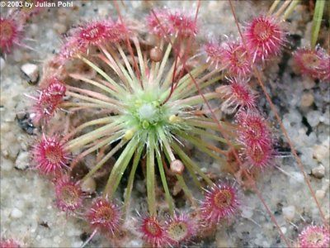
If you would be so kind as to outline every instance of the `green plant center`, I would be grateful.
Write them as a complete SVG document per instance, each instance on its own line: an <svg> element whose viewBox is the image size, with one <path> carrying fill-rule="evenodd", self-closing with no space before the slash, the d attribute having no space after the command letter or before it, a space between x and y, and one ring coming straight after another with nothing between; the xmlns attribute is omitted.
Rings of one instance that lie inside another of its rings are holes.
<svg viewBox="0 0 330 248"><path fill-rule="evenodd" d="M161 111L160 110L156 101L151 103L145 103L140 106L137 111L138 117L142 126L144 129L148 128L150 124L153 125L157 125L159 121L161 116L159 115Z"/></svg>
<svg viewBox="0 0 330 248"><path fill-rule="evenodd" d="M134 97L129 105L129 120L134 128L135 129L143 132L148 133L153 130L155 130L159 127L163 128L164 126L168 124L169 114L169 110L165 103L163 106L158 98L159 94L152 90L142 92Z"/></svg>

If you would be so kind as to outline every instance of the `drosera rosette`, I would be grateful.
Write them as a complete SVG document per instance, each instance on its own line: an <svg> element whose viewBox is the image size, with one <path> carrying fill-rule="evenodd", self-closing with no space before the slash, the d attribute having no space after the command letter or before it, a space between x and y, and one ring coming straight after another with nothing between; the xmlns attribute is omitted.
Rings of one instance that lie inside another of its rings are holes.
<svg viewBox="0 0 330 248"><path fill-rule="evenodd" d="M18 12L16 11L13 11L9 12L5 15L1 14L0 21L0 52L6 54L8 54L12 52L15 46L25 46L22 42L23 36L24 22L22 22L18 16Z"/></svg>
<svg viewBox="0 0 330 248"><path fill-rule="evenodd" d="M274 165L274 161L275 153L272 144L267 144L256 147L245 147L243 150L243 156L246 160L248 165L255 168L262 169L269 167L273 165Z"/></svg>
<svg viewBox="0 0 330 248"><path fill-rule="evenodd" d="M168 235L164 226L164 223L155 216L146 216L141 218L140 222L139 231L142 236L142 238L147 245L151 245L153 247L165 247L169 246L170 242Z"/></svg>
<svg viewBox="0 0 330 248"><path fill-rule="evenodd" d="M241 201L240 193L237 186L234 182L227 180L223 180L225 181L220 181L216 183L210 187L205 189L205 196L201 203L201 218L205 223L206 225L210 224L216 224L220 222L220 221L229 220L239 212L240 201Z"/></svg>
<svg viewBox="0 0 330 248"><path fill-rule="evenodd" d="M202 46L202 50L206 57L206 63L208 63L216 69L219 69L223 67L223 54L224 50L223 46L216 41L208 41Z"/></svg>
<svg viewBox="0 0 330 248"><path fill-rule="evenodd" d="M120 209L117 204L113 203L102 197L99 197L94 200L92 204L88 210L86 214L86 218L89 223L94 230L106 233L114 234L117 229L119 229L119 227L121 220L121 214Z"/></svg>
<svg viewBox="0 0 330 248"><path fill-rule="evenodd" d="M251 111L256 108L256 94L249 85L249 79L237 78L228 78L229 84L220 86L216 88L216 92L220 94L223 101L221 105L221 109L224 113L231 114L238 111L240 108Z"/></svg>
<svg viewBox="0 0 330 248"><path fill-rule="evenodd" d="M273 140L270 128L265 118L256 110L250 110L244 111L244 110L238 112L236 116L236 121L238 125L238 140L243 146L241 150L242 152L242 157L247 161L248 167L252 167L260 169L263 169L270 166L274 164L275 152L273 148Z"/></svg>
<svg viewBox="0 0 330 248"><path fill-rule="evenodd" d="M42 124L44 140L53 139L53 133L60 133L63 138L54 140L60 149L50 149L48 155L43 146L34 152L37 156L37 166L48 175L58 171L71 178L73 170L84 166L84 161L88 155L95 155L95 162L81 177L79 185L94 177L102 170L106 171L106 178L103 182L102 196L94 200L86 216L93 232L90 239L97 233L114 234L120 225L122 213L114 202L117 195L121 193L120 187L127 184L122 179L128 176L127 185L124 196L123 212L127 214L136 175L139 165L144 173L147 195L148 217L141 222L144 227L144 240L154 246L170 244L164 222L156 217L160 200L164 199L172 219L173 230L172 237L175 242L184 242L194 235L192 229L187 229L181 233L176 232L177 228L188 225L189 219L175 215L176 200L171 193L174 182L182 190L188 203L197 208L198 204L186 182L188 177L200 191L208 184L208 188L201 212L205 220L209 220L216 223L224 219L230 219L237 211L239 204L238 190L233 184L221 183L215 184L187 152L183 144L190 143L196 149L220 163L226 163L228 140L218 133L219 129L207 111L199 108L208 100L218 101L221 97L219 92L209 91L201 94L208 86L212 86L224 77L219 70L209 70L209 63L192 63L188 69L186 62L194 62L193 48L189 51L181 46L176 46L176 40L188 38L189 42L194 42L195 33L181 34L179 29L163 36L158 36L153 45L142 46L141 30L129 30L122 18L116 22L105 20L98 20L83 24L69 32L62 49L54 60L60 61L59 72L52 72L61 79L46 74L39 95L34 100L39 108L33 107L37 121L45 120ZM246 88L246 92L236 96L238 100L232 104L226 104L235 112L239 105L246 110L252 108L253 94ZM225 128L230 139L239 147L236 125L222 119L221 124ZM238 75L244 75L250 72L245 50L240 50L238 60L244 57L243 63L239 62L240 69L234 72ZM183 13L174 12L171 30L180 25ZM85 74L75 67L76 62L84 64L94 73ZM151 12L160 28L164 29L157 16L157 12ZM107 161L112 158L117 158L112 166L107 166ZM230 98L226 91L223 96L225 102ZM155 54L151 51L156 48L163 52ZM243 103L246 93L251 99ZM158 197L157 192L163 193L165 197ZM70 70L61 70L71 66ZM66 154L71 154L69 160ZM227 64L226 71L230 71Z"/></svg>
<svg viewBox="0 0 330 248"><path fill-rule="evenodd" d="M252 109L253 110L240 110L236 115L236 121L239 126L238 128L239 140L244 146L249 147L259 147L263 145L267 145L272 142L271 131L269 125L264 117L256 110Z"/></svg>
<svg viewBox="0 0 330 248"><path fill-rule="evenodd" d="M33 148L32 153L33 162L35 168L43 174L57 174L63 170L63 169L68 167L69 158L69 153L65 149L63 141L61 140L59 136L46 136L44 133L41 138Z"/></svg>
<svg viewBox="0 0 330 248"><path fill-rule="evenodd" d="M36 123L44 123L50 120L56 113L60 108L60 104L63 102L66 91L66 87L63 82L56 77L52 77L43 81L45 86L45 87L40 90L39 91L37 96L27 96L34 100L34 104L32 108L31 114L32 120Z"/></svg>
<svg viewBox="0 0 330 248"><path fill-rule="evenodd" d="M253 62L251 58L251 55L249 55L250 51L245 48L244 44L240 41L229 41L225 43L223 43L223 49L224 49L222 54L223 58L223 64L228 75L232 77L247 77L251 76L252 72L252 68Z"/></svg>
<svg viewBox="0 0 330 248"><path fill-rule="evenodd" d="M169 23L169 33L175 36L179 38L177 39L182 39L191 37L196 36L198 31L197 22L195 18L191 12L191 14L187 14L186 12L178 10L173 10L168 13L167 19Z"/></svg>
<svg viewBox="0 0 330 248"><path fill-rule="evenodd" d="M228 40L219 44L219 42L206 42L203 49L206 54L208 63L216 68L220 68L225 71L226 75L233 77L238 77L247 78L251 76L253 72L253 66L264 62L269 59L280 55L282 49L286 42L286 33L282 25L275 16L260 16L247 23L243 36L244 40L240 39L234 40Z"/></svg>
<svg viewBox="0 0 330 248"><path fill-rule="evenodd" d="M309 76L314 79L320 79L321 81L328 82L330 81L330 55L323 49L318 45L315 49L305 48L300 48L295 51L293 55L294 62L298 67L302 74Z"/></svg>
<svg viewBox="0 0 330 248"><path fill-rule="evenodd" d="M171 36L175 37L180 41L193 37L197 35L198 29L197 22L194 15L191 13L187 15L187 11L179 10L171 10L164 8L162 9L154 10L154 13L149 14L147 18L147 24L151 32L155 35L161 38L167 38L167 36Z"/></svg>
<svg viewBox="0 0 330 248"><path fill-rule="evenodd" d="M270 15L271 16L261 15L248 22L245 28L244 36L246 44L252 56L252 62L262 62L272 57L278 56L286 42L286 33L283 28L278 18L278 17Z"/></svg>
<svg viewBox="0 0 330 248"><path fill-rule="evenodd" d="M90 236L84 243L81 247L85 247L94 237L94 236L98 234L102 234L108 237L115 242L117 239L116 235L121 231L122 218L122 214L119 205L112 201L110 201L103 197L96 197L93 201L85 213L84 219L89 223L89 225L93 232Z"/></svg>
<svg viewBox="0 0 330 248"><path fill-rule="evenodd" d="M125 26L120 24L119 22L114 22L111 18L106 20L98 20L89 22L81 25L75 29L71 30L72 34L70 36L75 39L76 39L78 44L82 49L86 49L92 46L96 46L102 44L106 42L118 42L123 39L127 31Z"/></svg>
<svg viewBox="0 0 330 248"><path fill-rule="evenodd" d="M111 19L105 19L103 20L94 20L90 22L82 24L75 28L71 29L68 33L63 45L59 53L59 55L56 59L64 64L68 60L80 54L88 54L90 49L92 49L98 46L102 46L108 43L117 43L125 39L126 36L130 29L118 21L114 21Z"/></svg>
<svg viewBox="0 0 330 248"><path fill-rule="evenodd" d="M175 215L165 222L165 227L167 235L169 239L169 243L174 246L181 244L188 243L196 235L199 228L199 223L197 223L195 219L191 218L188 214L182 213L175 213Z"/></svg>
<svg viewBox="0 0 330 248"><path fill-rule="evenodd" d="M79 184L79 182L74 182L72 178L71 178L67 175L62 175L55 180L55 185L56 203L57 207L62 211L66 212L68 214L74 214L78 209L82 207L83 203L84 195L82 190Z"/></svg>
<svg viewBox="0 0 330 248"><path fill-rule="evenodd" d="M153 34L158 37L163 38L167 36L165 35L169 35L169 30L168 23L165 21L163 21L165 22L160 24L159 20L166 20L168 16L168 10L164 8L165 9L155 9L156 16L152 14L149 14L146 19L148 28L152 34Z"/></svg>
<svg viewBox="0 0 330 248"><path fill-rule="evenodd" d="M305 227L299 235L298 240L298 246L301 248L325 248L330 246L330 229L327 227L314 225L310 225L306 227Z"/></svg>
<svg viewBox="0 0 330 248"><path fill-rule="evenodd" d="M197 16L199 6L194 14L192 11L187 10L173 9L167 9L167 8L151 10L151 13L147 17L147 26L150 32L154 37L159 45L164 43L164 41L171 44L174 52L177 56L176 60L183 60L184 67L188 67L187 66L189 62L189 58L193 56L194 49L197 49L197 43L195 42L198 31ZM184 70L182 67L180 74L179 72L179 77L181 77ZM158 46L157 48L162 51Z"/></svg>

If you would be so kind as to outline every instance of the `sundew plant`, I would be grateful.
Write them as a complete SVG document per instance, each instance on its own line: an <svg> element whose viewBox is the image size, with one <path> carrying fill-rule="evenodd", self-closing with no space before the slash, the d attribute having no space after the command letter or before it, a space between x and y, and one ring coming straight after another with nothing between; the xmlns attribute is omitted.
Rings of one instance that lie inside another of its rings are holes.
<svg viewBox="0 0 330 248"><path fill-rule="evenodd" d="M253 216L251 202L260 202L261 215L271 223L272 231L278 238L276 243L272 241L262 246L297 247L330 247L328 200L316 193L311 178L283 120L281 110L270 93L278 86L267 84L270 71L289 56L296 71L323 87L328 87L330 71L329 41L322 32L330 25L322 20L328 16L329 4L321 0L313 1L311 36L308 46L297 46L290 37L292 16L298 16L306 2L293 0L269 2L263 12L255 12L250 19L240 20L240 2L229 0L221 2L230 13L237 34L210 35L203 27L202 13L208 1L191 2L190 8L175 8L163 3L144 3L148 11L140 18L129 16L128 3L124 1L109 1L110 14L75 22L62 36L62 44L50 58L43 62L43 71L36 91L25 95L29 102L27 110L31 123L36 129L36 136L31 141L29 167L51 181L54 187L55 205L70 218L75 217L81 221L88 234L81 246L93 245L94 240L104 236L109 247L128 247L136 239L141 247L179 247L183 245L212 246L249 246L235 241L224 245L218 240L219 232L236 233L243 217L251 229L258 228L263 232L263 228ZM278 217L271 196L271 188L262 186L266 177L272 180L280 176L296 179L280 166L284 157L288 157L300 176L305 193L309 195L315 219L305 220L303 210L299 213L300 219L295 220L285 217L291 229L284 227L285 220ZM0 19L0 47L3 54L10 58L12 51L21 47L24 28L39 13L38 9L27 14L20 9L12 9ZM11 247L16 241L3 239L0 247Z"/></svg>

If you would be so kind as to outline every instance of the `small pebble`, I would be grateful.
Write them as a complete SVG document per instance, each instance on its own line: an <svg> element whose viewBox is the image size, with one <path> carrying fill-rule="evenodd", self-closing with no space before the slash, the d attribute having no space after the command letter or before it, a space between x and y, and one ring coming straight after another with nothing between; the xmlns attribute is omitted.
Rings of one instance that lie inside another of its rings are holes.
<svg viewBox="0 0 330 248"><path fill-rule="evenodd" d="M99 8L98 11L98 16L105 18L109 13L107 12L109 11L108 8L106 8L102 7L104 8Z"/></svg>
<svg viewBox="0 0 330 248"><path fill-rule="evenodd" d="M326 192L323 190L316 190L315 195L318 200L320 200L324 199L325 195Z"/></svg>
<svg viewBox="0 0 330 248"><path fill-rule="evenodd" d="M162 60L163 56L163 52L160 48L156 47L155 47L151 49L150 52L150 57L153 62L160 62Z"/></svg>
<svg viewBox="0 0 330 248"><path fill-rule="evenodd" d="M60 243L61 239L61 237L57 236L56 235L53 239L54 242L56 243Z"/></svg>
<svg viewBox="0 0 330 248"><path fill-rule="evenodd" d="M304 182L304 178L302 174L299 172L292 172L291 175L292 177L290 179L290 184L295 184L302 183Z"/></svg>
<svg viewBox="0 0 330 248"><path fill-rule="evenodd" d="M248 219L252 218L253 214L253 211L251 209L243 208L242 211L242 215L243 217Z"/></svg>
<svg viewBox="0 0 330 248"><path fill-rule="evenodd" d="M29 167L29 153L27 152L21 152L18 156L16 160L15 167L19 169L23 170Z"/></svg>
<svg viewBox="0 0 330 248"><path fill-rule="evenodd" d="M66 23L68 20L68 10L67 12L66 8L59 8L58 12L58 16L57 17L59 22L62 23Z"/></svg>
<svg viewBox="0 0 330 248"><path fill-rule="evenodd" d="M292 221L295 215L295 207L291 205L292 206L283 207L282 210L284 216L287 220Z"/></svg>
<svg viewBox="0 0 330 248"><path fill-rule="evenodd" d="M54 26L54 31L55 29L58 34L62 34L66 32L67 30L66 26L60 23L54 23L53 28Z"/></svg>
<svg viewBox="0 0 330 248"><path fill-rule="evenodd" d="M8 131L12 128L11 127L10 123L1 123L1 127L0 128L1 132L5 133L10 132Z"/></svg>
<svg viewBox="0 0 330 248"><path fill-rule="evenodd" d="M323 159L329 156L329 151L327 147L323 145L316 145L312 148L314 149L313 156L313 157L317 159L317 161L321 162L322 160Z"/></svg>
<svg viewBox="0 0 330 248"><path fill-rule="evenodd" d="M311 88L315 87L315 82L312 78L308 77L305 77L305 81L304 79L301 83L303 88L306 89L313 89Z"/></svg>
<svg viewBox="0 0 330 248"><path fill-rule="evenodd" d="M270 247L270 245L267 241L263 241L262 246L265 247Z"/></svg>
<svg viewBox="0 0 330 248"><path fill-rule="evenodd" d="M4 59L1 57L0 58L0 70L1 72L4 68L6 64Z"/></svg>
<svg viewBox="0 0 330 248"><path fill-rule="evenodd" d="M13 169L13 162L11 160L1 157L1 161L0 166L2 171L11 171L9 170Z"/></svg>
<svg viewBox="0 0 330 248"><path fill-rule="evenodd" d="M179 159L172 161L170 165L170 169L172 173L173 172L175 174L180 175L182 174L184 170L184 166L182 162L180 161L182 160L177 160Z"/></svg>
<svg viewBox="0 0 330 248"><path fill-rule="evenodd" d="M16 48L13 52L13 58L15 62L21 62L23 58L23 55L21 51L17 49Z"/></svg>
<svg viewBox="0 0 330 248"><path fill-rule="evenodd" d="M304 93L301 98L301 107L308 107L312 105L314 101L314 97L313 94L309 93Z"/></svg>
<svg viewBox="0 0 330 248"><path fill-rule="evenodd" d="M30 26L30 30L29 34L32 36L34 36L38 34L39 28L37 24L33 23L28 26Z"/></svg>
<svg viewBox="0 0 330 248"><path fill-rule="evenodd" d="M324 177L325 173L325 168L321 163L320 165L313 169L312 170L312 175L317 178L320 179L322 179Z"/></svg>
<svg viewBox="0 0 330 248"><path fill-rule="evenodd" d="M228 235L223 231L218 233L217 232L216 239L216 246L219 247L229 247L231 246L229 242L230 241Z"/></svg>
<svg viewBox="0 0 330 248"><path fill-rule="evenodd" d="M324 181L323 179L322 185L323 183L322 187L322 190L327 191L329 190L330 180L329 179L325 179Z"/></svg>
<svg viewBox="0 0 330 248"><path fill-rule="evenodd" d="M324 115L323 114L320 118L320 121L327 125L330 125L330 109L328 109L330 108L326 109Z"/></svg>
<svg viewBox="0 0 330 248"><path fill-rule="evenodd" d="M82 247L83 243L82 241L76 241L72 243L71 247Z"/></svg>
<svg viewBox="0 0 330 248"><path fill-rule="evenodd" d="M35 128L33 124L29 114L22 112L21 113L17 113L16 117L18 124L21 128L22 130L31 135L34 134Z"/></svg>
<svg viewBox="0 0 330 248"><path fill-rule="evenodd" d="M315 127L319 124L320 120L321 113L318 111L310 111L307 115L307 119L309 124L313 127Z"/></svg>
<svg viewBox="0 0 330 248"><path fill-rule="evenodd" d="M15 219L18 219L22 217L23 215L22 211L16 208L14 208L11 212L10 216Z"/></svg>
<svg viewBox="0 0 330 248"><path fill-rule="evenodd" d="M127 247L133 247L131 248L136 247L143 247L143 243L141 241L137 240L130 240L132 241L128 241L127 245L126 243Z"/></svg>
<svg viewBox="0 0 330 248"><path fill-rule="evenodd" d="M25 77L27 77L29 83L34 85L35 84L38 82L39 76L39 70L37 65L28 63L26 64L25 64L21 67L21 71L23 72Z"/></svg>

